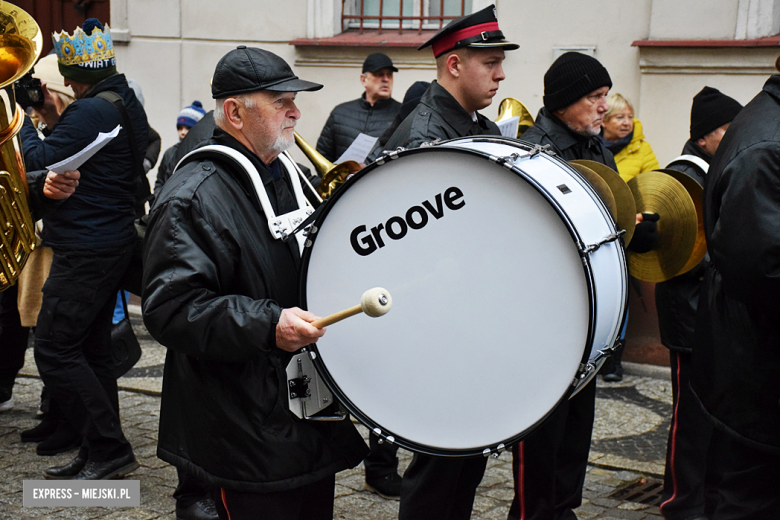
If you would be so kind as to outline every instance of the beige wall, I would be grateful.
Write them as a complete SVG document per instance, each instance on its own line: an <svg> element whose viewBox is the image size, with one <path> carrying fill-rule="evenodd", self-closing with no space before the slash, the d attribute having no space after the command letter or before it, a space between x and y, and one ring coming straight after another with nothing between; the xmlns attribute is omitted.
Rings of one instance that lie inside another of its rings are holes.
<svg viewBox="0 0 780 520"><path fill-rule="evenodd" d="M542 105L543 75L553 60L555 47L595 47L595 55L609 70L615 90L631 99L662 165L677 155L687 137L691 99L705 84L718 88L744 103L756 94L771 71L777 48L724 50L639 49L630 45L634 40L649 39L734 38L740 11L743 25L758 26L748 15L757 5L775 9L776 0L630 0L603 0L597 4L568 0L497 0L499 20L506 37L522 45L519 50L508 53L505 64L506 78L493 105L482 112L496 119L498 100L512 96L524 102L534 115ZM379 48L318 48L289 46L289 40L306 37L310 25L309 6L340 5L340 0L289 0L281 4L267 0L111 0L113 25L120 35L129 30L127 43L117 43L118 68L143 86L149 120L163 137L163 150L176 142L175 119L181 108L199 98L207 109L214 108L208 83L219 58L237 45L244 44L266 48L288 60L300 77L326 84L321 92L300 94L298 103L303 114L298 130L305 139L314 144L329 113L336 104L356 98L362 91L358 78L363 57ZM411 83L435 78L434 62L428 51L420 52L413 49L383 48L401 70L395 77L395 98L400 100Z"/></svg>

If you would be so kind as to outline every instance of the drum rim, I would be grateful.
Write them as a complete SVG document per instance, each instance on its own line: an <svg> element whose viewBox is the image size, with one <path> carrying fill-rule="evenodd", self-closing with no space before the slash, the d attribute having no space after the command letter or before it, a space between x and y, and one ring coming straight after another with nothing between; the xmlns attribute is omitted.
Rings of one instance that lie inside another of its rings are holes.
<svg viewBox="0 0 780 520"><path fill-rule="evenodd" d="M418 443L383 428L354 404L331 375L316 344L305 347L311 352L311 358L320 377L333 394L356 419L383 440L413 452L435 456L458 457L497 454L527 437L537 429L567 400L579 389L576 375L571 384L552 408L532 425L513 436L498 443L469 448L441 448ZM354 184L371 172L388 162L419 153L443 152L477 155L490 160L490 154L470 149L437 145L475 139L468 137L439 142L436 146L427 146L394 152L393 158L372 163L353 175L322 204L318 211L301 258L301 267L299 288L301 307L308 310L307 290L307 279L311 254L318 235L316 230L342 195ZM594 274L589 256L582 254L583 242L572 220L547 190L518 167L505 168L531 185L553 208L565 226L580 254L588 295L588 329L580 363L582 368L589 362L595 331L597 306ZM504 138L509 141L531 147L530 143ZM567 172L576 173L574 169L563 163ZM603 205L597 197L596 202ZM548 157L554 157L542 151Z"/></svg>

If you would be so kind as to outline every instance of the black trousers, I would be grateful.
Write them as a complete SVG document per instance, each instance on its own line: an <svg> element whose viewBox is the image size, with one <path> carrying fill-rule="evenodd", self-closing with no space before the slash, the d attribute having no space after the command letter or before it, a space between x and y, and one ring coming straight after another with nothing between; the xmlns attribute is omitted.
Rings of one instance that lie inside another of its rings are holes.
<svg viewBox="0 0 780 520"><path fill-rule="evenodd" d="M188 507L194 503L212 496L212 487L203 481L194 476L190 473L177 467L178 483L177 487L172 496L176 501L177 507L182 508Z"/></svg>
<svg viewBox="0 0 780 520"><path fill-rule="evenodd" d="M711 511L705 510L705 490L713 486L717 477L717 460L708 456L713 427L702 411L699 403L689 385L692 368L692 354L670 351L670 365L672 370L673 412L667 446L664 486L660 510L666 520L682 520L698 516L709 516Z"/></svg>
<svg viewBox="0 0 780 520"><path fill-rule="evenodd" d="M719 476L714 498L708 494L706 498L708 510L715 511L710 515L710 520L775 520L780 518L780 493L778 489L777 478L780 467L780 455L764 451L745 444L714 428L711 441L712 453L717 453L719 458Z"/></svg>
<svg viewBox="0 0 780 520"><path fill-rule="evenodd" d="M411 463L403 475L401 490L399 520L468 520L471 516L476 490L483 477L488 458L481 456L462 458L449 458L415 454Z"/></svg>
<svg viewBox="0 0 780 520"><path fill-rule="evenodd" d="M596 378L592 379L576 396L560 405L540 428L522 442L513 447L513 469L515 484L515 494L508 516L508 520L577 520L573 510L581 505L595 412Z"/></svg>
<svg viewBox="0 0 780 520"><path fill-rule="evenodd" d="M396 472L398 464L397 454L398 446L387 442L379 443L379 438L372 432L369 436L369 441L370 451L364 460L365 471L366 477L382 477Z"/></svg>
<svg viewBox="0 0 780 520"><path fill-rule="evenodd" d="M252 493L221 489L214 490L214 499L220 520L333 520L333 515L335 484L335 474L320 481L290 490L273 493Z"/></svg>
<svg viewBox="0 0 780 520"><path fill-rule="evenodd" d="M131 446L125 438L120 425L117 383L112 374L112 362L110 354L110 334L118 284L128 266L132 253L132 247L97 251L55 251L49 276L43 287L43 298L35 332L34 354L43 381L60 407L63 415L84 437L84 446L91 461L107 461L125 455L131 451Z"/></svg>
<svg viewBox="0 0 780 520"><path fill-rule="evenodd" d="M0 387L12 388L18 372L24 365L24 357L28 342L29 328L21 326L20 317L17 304L18 286L14 285L0 293Z"/></svg>

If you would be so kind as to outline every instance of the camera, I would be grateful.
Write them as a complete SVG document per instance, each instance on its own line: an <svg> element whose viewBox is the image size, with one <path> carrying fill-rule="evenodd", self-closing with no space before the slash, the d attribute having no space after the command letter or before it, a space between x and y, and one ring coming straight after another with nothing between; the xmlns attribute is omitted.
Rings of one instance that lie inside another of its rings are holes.
<svg viewBox="0 0 780 520"><path fill-rule="evenodd" d="M31 69L28 73L14 83L15 94L17 103L25 110L30 107L38 107L43 105L44 98L41 81L31 75L35 69Z"/></svg>

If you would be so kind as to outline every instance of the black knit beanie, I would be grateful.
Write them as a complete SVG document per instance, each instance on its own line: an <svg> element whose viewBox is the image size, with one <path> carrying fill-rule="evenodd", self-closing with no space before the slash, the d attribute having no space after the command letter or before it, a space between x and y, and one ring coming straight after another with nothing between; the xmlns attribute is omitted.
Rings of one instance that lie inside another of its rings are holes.
<svg viewBox="0 0 780 520"><path fill-rule="evenodd" d="M606 69L599 61L592 57L578 52L566 52L553 62L544 77L544 93L543 102L545 107L552 112L567 107L589 93L604 86L612 87L611 79Z"/></svg>
<svg viewBox="0 0 780 520"><path fill-rule="evenodd" d="M743 107L738 101L722 93L717 89L706 86L694 97L691 111L690 134L691 140L695 141L734 119Z"/></svg>

